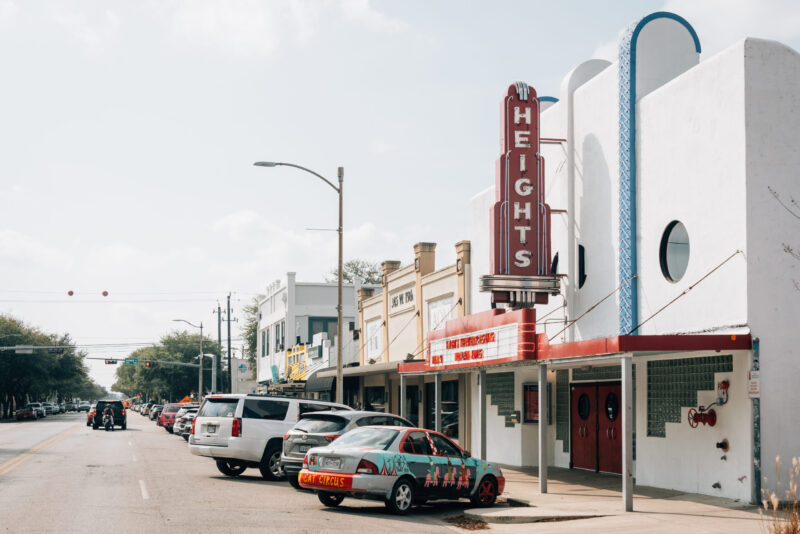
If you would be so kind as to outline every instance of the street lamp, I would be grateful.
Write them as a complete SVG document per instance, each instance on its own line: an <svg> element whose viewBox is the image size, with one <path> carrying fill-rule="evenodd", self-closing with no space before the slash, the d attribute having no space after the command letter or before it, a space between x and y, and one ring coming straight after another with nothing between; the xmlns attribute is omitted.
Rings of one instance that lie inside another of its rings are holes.
<svg viewBox="0 0 800 534"><path fill-rule="evenodd" d="M202 393L203 379L202 375L203 369L203 360L202 355L204 355L203 350L203 325L201 321L199 326L183 319L173 319L174 322L182 322L200 330L200 344L199 371L198 402L202 400ZM212 385L211 392L216 394L216 359L212 357Z"/></svg>
<svg viewBox="0 0 800 534"><path fill-rule="evenodd" d="M316 176L330 186L338 194L339 204L338 245L338 280L337 327L337 353L336 376L336 402L341 404L343 397L342 354L342 318L343 254L343 179L344 171L343 167L338 167L338 188L330 181L319 174L307 168L295 164L282 162L255 162L255 166L267 167L286 166L296 168Z"/></svg>

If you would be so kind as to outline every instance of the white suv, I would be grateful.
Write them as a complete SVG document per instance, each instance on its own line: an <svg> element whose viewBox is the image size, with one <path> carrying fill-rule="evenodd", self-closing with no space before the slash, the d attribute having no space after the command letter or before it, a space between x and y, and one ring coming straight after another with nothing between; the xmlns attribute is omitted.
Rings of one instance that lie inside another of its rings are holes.
<svg viewBox="0 0 800 534"><path fill-rule="evenodd" d="M347 406L329 402L297 398L243 394L227 394L207 396L193 421L191 434L188 441L191 454L214 458L220 472L228 476L239 476L249 467L257 467L265 480L281 480L284 476L281 464L282 437L297 423L301 414L317 411L342 410L352 410Z"/></svg>

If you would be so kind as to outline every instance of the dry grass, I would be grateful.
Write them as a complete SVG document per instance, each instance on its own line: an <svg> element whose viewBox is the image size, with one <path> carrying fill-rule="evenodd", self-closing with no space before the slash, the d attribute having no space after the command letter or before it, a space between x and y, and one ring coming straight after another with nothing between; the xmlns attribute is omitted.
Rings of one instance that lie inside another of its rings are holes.
<svg viewBox="0 0 800 534"><path fill-rule="evenodd" d="M769 534L800 534L800 508L798 504L798 484L800 480L800 457L792 458L792 466L788 470L788 479L786 487L783 483L781 459L776 457L776 492L770 492L766 489L762 489L762 501L763 509L761 513L764 524L764 530ZM768 480L764 476L764 485L766 488Z"/></svg>
<svg viewBox="0 0 800 534"><path fill-rule="evenodd" d="M459 528L466 530L482 530L491 528L486 522L479 519L472 519L462 515L448 518L445 521Z"/></svg>

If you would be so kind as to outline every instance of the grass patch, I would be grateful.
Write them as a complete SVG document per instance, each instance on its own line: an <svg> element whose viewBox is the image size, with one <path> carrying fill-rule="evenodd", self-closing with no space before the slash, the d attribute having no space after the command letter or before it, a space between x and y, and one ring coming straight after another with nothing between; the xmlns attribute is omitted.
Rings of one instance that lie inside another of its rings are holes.
<svg viewBox="0 0 800 534"><path fill-rule="evenodd" d="M446 518L445 521L459 528L470 531L481 530L485 530L490 528L486 522L480 519L473 519L467 517L463 515Z"/></svg>

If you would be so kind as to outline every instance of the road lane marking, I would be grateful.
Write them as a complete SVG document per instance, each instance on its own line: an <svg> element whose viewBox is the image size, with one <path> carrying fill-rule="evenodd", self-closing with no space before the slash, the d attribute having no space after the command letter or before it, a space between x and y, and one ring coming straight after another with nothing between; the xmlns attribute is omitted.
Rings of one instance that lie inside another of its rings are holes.
<svg viewBox="0 0 800 534"><path fill-rule="evenodd" d="M146 488L145 484L143 480L139 480L139 483L142 496L143 500L148 500L149 498L149 494Z"/></svg>
<svg viewBox="0 0 800 534"><path fill-rule="evenodd" d="M71 433L81 428L81 425L77 425L39 444L34 447L1 465L0 466L0 476L5 475L17 467L35 454L59 441Z"/></svg>

